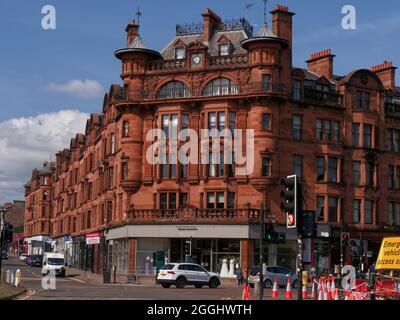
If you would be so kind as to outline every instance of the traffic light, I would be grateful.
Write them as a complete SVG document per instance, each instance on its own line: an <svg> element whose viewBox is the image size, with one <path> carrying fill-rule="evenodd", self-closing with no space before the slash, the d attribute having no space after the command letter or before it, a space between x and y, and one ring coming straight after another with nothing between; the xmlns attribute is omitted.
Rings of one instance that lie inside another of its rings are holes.
<svg viewBox="0 0 400 320"><path fill-rule="evenodd" d="M265 241L268 243L272 243L274 242L275 234L274 228L273 224L266 224L265 227Z"/></svg>
<svg viewBox="0 0 400 320"><path fill-rule="evenodd" d="M283 189L281 195L283 201L281 204L281 211L287 214L287 228L291 229L292 228L296 228L299 214L302 210L301 200L302 200L301 188L301 184L300 184L296 175L293 175L281 180L281 184Z"/></svg>
<svg viewBox="0 0 400 320"><path fill-rule="evenodd" d="M316 236L316 230L315 215L315 211L304 211L300 213L299 212L298 227L299 232L303 237L308 238L312 238Z"/></svg>
<svg viewBox="0 0 400 320"><path fill-rule="evenodd" d="M192 242L190 241L186 241L185 244L185 255L187 256L191 256L192 254Z"/></svg>
<svg viewBox="0 0 400 320"><path fill-rule="evenodd" d="M282 244L286 243L286 233L281 233L275 232L273 224L266 224L265 227L265 240L267 244Z"/></svg>

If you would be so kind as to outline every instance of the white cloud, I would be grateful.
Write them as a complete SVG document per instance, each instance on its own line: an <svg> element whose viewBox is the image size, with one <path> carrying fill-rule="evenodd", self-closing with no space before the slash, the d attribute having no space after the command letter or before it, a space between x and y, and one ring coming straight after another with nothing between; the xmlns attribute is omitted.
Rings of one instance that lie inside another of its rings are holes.
<svg viewBox="0 0 400 320"><path fill-rule="evenodd" d="M24 198L24 190L23 185L30 179L33 168L40 168L43 162L51 158L55 160L55 152L69 147L70 139L74 137L78 132L84 132L86 123L89 115L76 110L62 110L54 113L41 114L34 117L12 119L0 123L0 203L9 202L13 200L20 200Z"/></svg>
<svg viewBox="0 0 400 320"><path fill-rule="evenodd" d="M104 89L100 83L94 80L72 80L64 84L58 84L52 83L48 86L48 90L56 92L67 93L79 98L90 99L101 97L104 92Z"/></svg>

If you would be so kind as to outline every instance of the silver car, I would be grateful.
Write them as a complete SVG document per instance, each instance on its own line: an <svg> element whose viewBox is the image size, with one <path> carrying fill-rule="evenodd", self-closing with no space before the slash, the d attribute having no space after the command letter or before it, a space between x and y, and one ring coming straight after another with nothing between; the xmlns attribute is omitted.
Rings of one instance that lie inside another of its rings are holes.
<svg viewBox="0 0 400 320"><path fill-rule="evenodd" d="M267 271L265 275L263 275L264 283L264 288L271 288L276 278L277 279L277 283L279 287L284 287L287 285L288 279L290 276L292 287L297 289L298 283L298 279L297 275L292 272L288 269L284 267L276 266L267 266ZM249 271L249 284L252 288L256 282L259 282L259 277L260 267L252 267Z"/></svg>
<svg viewBox="0 0 400 320"><path fill-rule="evenodd" d="M201 288L206 285L213 289L217 288L221 284L221 280L219 274L210 272L205 269L201 266L196 264L184 263L170 263L161 268L157 276L157 284L161 284L165 288L170 288L173 284L179 289L183 289L187 285L193 285L197 288Z"/></svg>

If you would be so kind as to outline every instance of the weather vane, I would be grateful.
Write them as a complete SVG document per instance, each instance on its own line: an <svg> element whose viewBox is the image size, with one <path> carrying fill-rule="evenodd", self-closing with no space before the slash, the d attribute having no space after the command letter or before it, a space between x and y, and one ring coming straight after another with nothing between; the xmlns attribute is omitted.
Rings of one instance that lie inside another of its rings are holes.
<svg viewBox="0 0 400 320"><path fill-rule="evenodd" d="M136 13L137 20L137 24L140 25L140 17L142 16L142 12L140 11L140 7L138 7L138 9Z"/></svg>

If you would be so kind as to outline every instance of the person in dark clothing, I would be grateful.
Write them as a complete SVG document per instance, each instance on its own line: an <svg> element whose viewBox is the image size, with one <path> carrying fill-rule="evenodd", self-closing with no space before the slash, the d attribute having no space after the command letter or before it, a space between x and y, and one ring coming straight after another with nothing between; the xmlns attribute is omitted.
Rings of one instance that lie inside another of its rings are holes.
<svg viewBox="0 0 400 320"><path fill-rule="evenodd" d="M243 283L243 272L240 267L238 270L237 268L236 275L238 283L238 286L241 286Z"/></svg>

